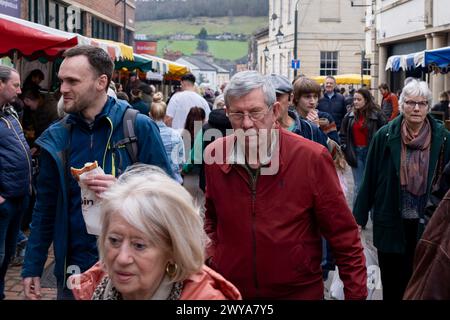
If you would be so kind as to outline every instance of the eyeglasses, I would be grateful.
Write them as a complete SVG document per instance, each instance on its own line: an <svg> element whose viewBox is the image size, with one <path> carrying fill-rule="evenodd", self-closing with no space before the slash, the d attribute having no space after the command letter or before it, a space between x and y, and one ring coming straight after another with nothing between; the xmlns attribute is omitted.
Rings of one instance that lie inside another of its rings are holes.
<svg viewBox="0 0 450 320"><path fill-rule="evenodd" d="M266 115L270 110L272 106L271 106L265 111L261 111L244 113L240 112L231 112L227 114L228 118L233 121L236 122L242 122L244 118L246 114L250 119L251 120L255 122L257 121L261 121Z"/></svg>
<svg viewBox="0 0 450 320"><path fill-rule="evenodd" d="M428 102L426 101L418 101L408 100L403 103L408 107L412 109L416 107L417 106L419 106L419 108L424 108L428 106Z"/></svg>

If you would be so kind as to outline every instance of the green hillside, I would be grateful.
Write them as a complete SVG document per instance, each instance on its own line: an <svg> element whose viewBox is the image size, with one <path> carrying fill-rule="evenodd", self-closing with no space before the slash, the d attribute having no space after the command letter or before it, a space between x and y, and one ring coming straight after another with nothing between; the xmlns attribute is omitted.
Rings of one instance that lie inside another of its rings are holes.
<svg viewBox="0 0 450 320"><path fill-rule="evenodd" d="M206 41L208 45L208 52L214 55L215 58L219 59L232 60L236 60L241 58L247 55L248 49L248 43L245 41L214 41ZM190 55L196 51L197 44L197 40L184 41L160 40L158 43L158 50L157 55L163 57L163 52L165 47L173 51L181 51L186 55Z"/></svg>
<svg viewBox="0 0 450 320"><path fill-rule="evenodd" d="M257 29L267 25L267 17L255 17L239 16L233 18L233 22L231 24L228 17L200 17L189 19L169 19L165 20L143 21L136 22L136 34L141 34L161 36L166 36L180 33L196 35L200 32L201 28L205 27L209 35L216 34L220 34L227 32L237 34L244 34L249 35Z"/></svg>

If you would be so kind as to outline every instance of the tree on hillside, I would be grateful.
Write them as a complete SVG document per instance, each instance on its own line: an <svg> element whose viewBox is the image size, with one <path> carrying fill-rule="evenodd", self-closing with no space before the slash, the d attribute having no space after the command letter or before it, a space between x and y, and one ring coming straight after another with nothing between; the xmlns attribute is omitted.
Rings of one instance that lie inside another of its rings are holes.
<svg viewBox="0 0 450 320"><path fill-rule="evenodd" d="M206 41L204 40L199 40L197 44L197 50L201 52L208 52L208 45Z"/></svg>
<svg viewBox="0 0 450 320"><path fill-rule="evenodd" d="M199 40L200 39L204 39L202 40L206 39L208 34L206 29L203 27L202 27L198 35Z"/></svg>

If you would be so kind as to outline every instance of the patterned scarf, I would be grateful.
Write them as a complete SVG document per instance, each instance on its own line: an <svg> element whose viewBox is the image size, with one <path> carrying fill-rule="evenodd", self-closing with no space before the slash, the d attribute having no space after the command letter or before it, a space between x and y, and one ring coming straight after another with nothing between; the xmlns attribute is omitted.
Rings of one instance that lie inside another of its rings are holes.
<svg viewBox="0 0 450 320"><path fill-rule="evenodd" d="M431 126L427 117L417 137L414 137L413 131L408 126L406 120L403 120L401 126L401 137L402 141L401 152L400 183L406 190L416 196L420 196L426 193L431 141Z"/></svg>
<svg viewBox="0 0 450 320"><path fill-rule="evenodd" d="M114 287L109 277L105 276L95 290L92 297L92 300L123 300L122 294ZM169 295L165 300L179 300L183 289L183 282L175 282L173 285Z"/></svg>

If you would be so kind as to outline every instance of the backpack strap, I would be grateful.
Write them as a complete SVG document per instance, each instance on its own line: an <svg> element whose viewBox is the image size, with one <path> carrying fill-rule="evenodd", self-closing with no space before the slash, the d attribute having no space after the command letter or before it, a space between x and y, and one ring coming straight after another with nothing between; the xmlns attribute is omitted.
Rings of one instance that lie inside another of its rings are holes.
<svg viewBox="0 0 450 320"><path fill-rule="evenodd" d="M124 138L116 143L116 146L125 145L125 146L133 164L134 163L138 162L138 139L135 133L135 123L137 115L139 111L132 108L127 108L124 114L123 118L123 122Z"/></svg>

